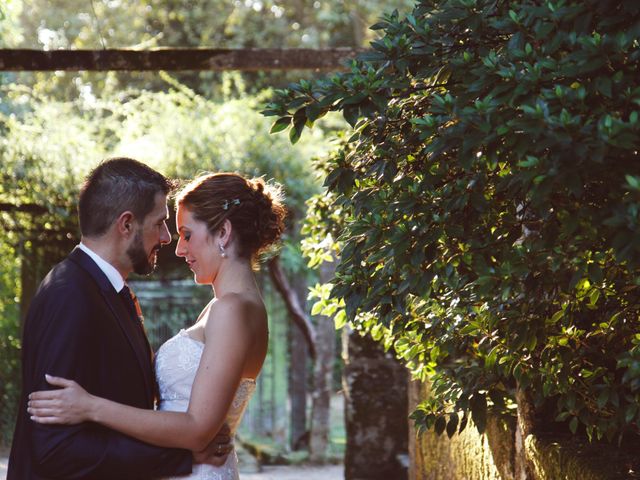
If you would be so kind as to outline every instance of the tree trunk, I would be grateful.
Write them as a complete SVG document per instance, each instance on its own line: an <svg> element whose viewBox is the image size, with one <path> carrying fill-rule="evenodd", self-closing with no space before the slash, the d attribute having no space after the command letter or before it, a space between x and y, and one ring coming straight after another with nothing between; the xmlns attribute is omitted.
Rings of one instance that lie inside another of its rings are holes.
<svg viewBox="0 0 640 480"><path fill-rule="evenodd" d="M311 443L307 435L306 422L306 404L307 388L306 373L307 360L311 357L317 369L318 361L318 349L324 347L324 334L319 335L307 314L305 305L306 291L306 282L296 282L297 288L291 286L280 265L278 257L274 257L268 264L270 276L274 285L282 297L293 324L289 339L290 347L289 393L291 401L291 446L293 450L305 448ZM312 430L314 424L318 427L324 423L326 431L325 436L328 440L328 407L326 413L320 413L320 407L312 417ZM322 447L315 442L316 449L323 452L316 461L322 461L326 453L326 446ZM331 363L331 371L333 358L326 360L327 353L323 352L321 362ZM314 391L317 391L317 385L323 385L323 379L314 379ZM313 411L316 411L314 392L314 404ZM314 376L322 375L316 372Z"/></svg>
<svg viewBox="0 0 640 480"><path fill-rule="evenodd" d="M353 45L355 45L359 48L363 46L365 42L364 41L369 26L363 17L363 13L364 7L358 6L358 2L352 2L349 6L351 24L353 35Z"/></svg>
<svg viewBox="0 0 640 480"><path fill-rule="evenodd" d="M299 328L306 340L310 355L314 358L316 357L316 334L314 326L311 323L305 310L302 308L300 299L297 293L291 286L279 263L279 258L275 256L268 264L270 276L274 285L280 294L284 302L291 319Z"/></svg>
<svg viewBox="0 0 640 480"><path fill-rule="evenodd" d="M518 386L516 390L517 416L517 423L515 435L515 462L516 480L534 480L533 469L528 460L526 454L525 443L527 436L532 433L534 422L534 409L531 401L527 393Z"/></svg>
<svg viewBox="0 0 640 480"><path fill-rule="evenodd" d="M298 324L292 321L289 338L289 397L291 402L290 423L291 427L290 446L293 451L307 449L309 443L307 425L307 366L309 359L305 337ZM303 278L298 278L295 289L303 310L306 311L305 301L307 289L307 284Z"/></svg>
<svg viewBox="0 0 640 480"><path fill-rule="evenodd" d="M332 318L319 316L316 327L316 357L314 367L314 377L312 399L312 412L310 438L310 461L316 463L322 463L326 461L328 456L330 420L330 404L331 398L335 357L336 332L334 323ZM326 283L331 279L335 270L335 263L322 263L320 270L320 283Z"/></svg>
<svg viewBox="0 0 640 480"><path fill-rule="evenodd" d="M343 338L346 348L343 384L345 395L345 413L347 440L345 459L345 480L365 479L370 480L385 479L403 480L407 478L406 461L408 450L408 430L407 413L408 391L408 372L391 354L385 353L381 345L371 339L345 328Z"/></svg>

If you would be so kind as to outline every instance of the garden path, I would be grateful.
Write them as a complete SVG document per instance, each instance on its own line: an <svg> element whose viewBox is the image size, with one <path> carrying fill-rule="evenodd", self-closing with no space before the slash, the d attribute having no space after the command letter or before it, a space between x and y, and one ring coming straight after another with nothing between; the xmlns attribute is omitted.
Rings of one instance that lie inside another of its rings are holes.
<svg viewBox="0 0 640 480"><path fill-rule="evenodd" d="M344 479L343 466L339 465L330 465L326 466L275 466L263 467L262 472L254 473L241 474L241 480L298 480L302 478L306 480L337 480ZM8 460L7 456L0 456L0 479L5 480Z"/></svg>

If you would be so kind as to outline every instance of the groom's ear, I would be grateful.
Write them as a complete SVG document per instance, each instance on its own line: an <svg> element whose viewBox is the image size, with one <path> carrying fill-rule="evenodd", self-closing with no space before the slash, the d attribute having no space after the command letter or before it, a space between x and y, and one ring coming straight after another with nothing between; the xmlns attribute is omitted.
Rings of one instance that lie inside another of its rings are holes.
<svg viewBox="0 0 640 480"><path fill-rule="evenodd" d="M116 223L116 228L118 232L122 235L126 236L130 235L133 231L133 224L134 218L133 213L129 211L125 211L117 218Z"/></svg>

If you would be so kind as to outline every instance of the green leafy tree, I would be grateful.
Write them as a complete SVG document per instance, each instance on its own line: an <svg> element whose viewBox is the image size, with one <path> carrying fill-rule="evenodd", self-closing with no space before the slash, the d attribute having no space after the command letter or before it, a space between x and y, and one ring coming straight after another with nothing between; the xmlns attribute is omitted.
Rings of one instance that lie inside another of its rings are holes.
<svg viewBox="0 0 640 480"><path fill-rule="evenodd" d="M82 4L69 0L32 0L27 8L19 9L19 1L8 1L7 12L23 13L18 23L24 31L23 37L6 37L6 45L33 48L100 48L104 45L109 48L164 46L179 47L189 46L230 47L298 47L360 46L372 36L365 27L377 18L382 8L408 8L413 4L408 0L389 0L385 2L366 0L251 0L231 2L216 0L195 1L191 0L150 0L135 2L96 0Z"/></svg>
<svg viewBox="0 0 640 480"><path fill-rule="evenodd" d="M18 19L22 10L22 3L17 0L5 0L1 6L0 4L0 39L3 45L15 45L22 41L21 31L18 25Z"/></svg>
<svg viewBox="0 0 640 480"><path fill-rule="evenodd" d="M639 4L631 1L546 1L422 0L406 18L394 12L372 27L385 33L346 73L313 82L301 81L279 92L263 113L278 117L272 131L288 129L292 141L297 141L304 129L330 110L341 111L354 130L339 152L325 161L327 195L311 202L307 247L314 261L321 261L336 238L340 257L330 300L324 300L323 308L344 308L347 321L393 348L419 378L431 378L433 396L414 413L419 425L451 434L464 428L469 417L483 431L488 409L508 414L518 399L526 399L574 432L581 430L591 438L616 438L627 432L638 433L640 425L640 295L640 165Z"/></svg>
<svg viewBox="0 0 640 480"><path fill-rule="evenodd" d="M71 192L75 190L73 172L80 164L72 162L79 152L73 148L74 139L78 142L73 121L56 125L46 133L38 130L37 125L14 114L10 115L0 114L0 156L3 166L0 176L0 227L3 232L0 243L0 444L5 445L11 440L20 388L20 320L38 283L52 264L68 251L75 234L75 218ZM11 102L9 110L18 111L26 93L23 89L17 89L15 98L5 90L5 107ZM53 107L42 113L45 117L56 109Z"/></svg>

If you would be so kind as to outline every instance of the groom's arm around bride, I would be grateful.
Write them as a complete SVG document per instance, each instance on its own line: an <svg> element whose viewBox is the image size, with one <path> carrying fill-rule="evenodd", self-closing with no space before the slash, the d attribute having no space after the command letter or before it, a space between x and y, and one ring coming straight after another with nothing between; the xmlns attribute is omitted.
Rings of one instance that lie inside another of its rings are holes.
<svg viewBox="0 0 640 480"><path fill-rule="evenodd" d="M95 424L86 422L78 425L42 425L31 421L27 412L28 393L51 388L46 382L45 373L74 379L96 394L135 407L151 409L154 405L155 380L152 362L152 353L141 325L120 294L124 291L124 283L129 273L150 273L155 265L157 250L171 239L165 222L169 215L165 201L171 185L162 175L143 164L129 159L114 159L103 163L94 170L81 190L79 209L82 243L47 275L31 303L24 326L22 352L22 393L9 463L7 480L82 479L145 479L190 473L192 466L192 452L185 450L155 447Z"/></svg>
<svg viewBox="0 0 640 480"><path fill-rule="evenodd" d="M23 388L26 393L39 389L49 388L44 377L45 373L60 372L87 383L96 392L100 391L112 398L144 408L152 408L153 401L151 385L153 373L149 359L144 366L140 357L147 352L131 348L132 342L142 343L133 330L123 323L130 318L124 316L116 292L109 293L106 278L95 281L101 272L86 270L91 261L81 250L77 249L46 278L40 292L33 302L25 327ZM23 404L11 458L8 479L73 478L153 478L160 475L191 472L191 452L157 448L91 423L85 423L75 426L43 426L30 421L26 416L26 398ZM12 475L17 466L22 466L24 474Z"/></svg>

